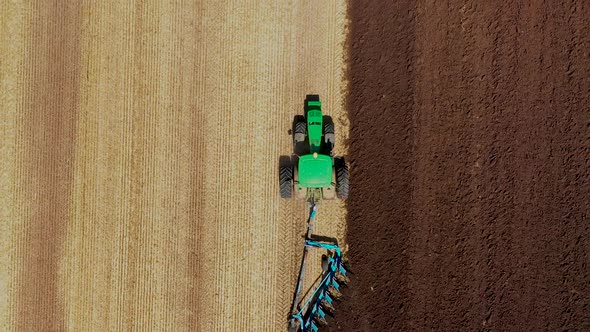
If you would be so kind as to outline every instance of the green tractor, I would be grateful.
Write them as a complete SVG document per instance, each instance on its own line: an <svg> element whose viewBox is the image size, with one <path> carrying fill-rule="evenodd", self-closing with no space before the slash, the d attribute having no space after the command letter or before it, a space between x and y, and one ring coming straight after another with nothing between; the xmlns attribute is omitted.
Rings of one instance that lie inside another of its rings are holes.
<svg viewBox="0 0 590 332"><path fill-rule="evenodd" d="M294 121L292 130L294 149L294 155L288 162L281 165L279 170L281 198L291 198L294 194L296 198L312 202L318 202L322 199L347 199L349 190L349 172L343 157L337 157L332 154L335 143L334 124L331 117L322 115L321 104L318 95L308 95L305 101L304 116L296 116Z"/></svg>
<svg viewBox="0 0 590 332"><path fill-rule="evenodd" d="M319 202L323 199L347 199L349 190L349 170L343 158L334 156L333 151L335 141L334 124L331 118L322 114L321 103L317 95L308 95L305 101L304 116L295 116L292 131L294 150L292 157L285 156L281 157L279 170L280 194L282 198L291 198L294 194L296 198L305 200L309 203L310 215L307 221L304 249L292 303L291 312L288 318L288 331L305 332L318 332L319 326L327 323L326 315L334 311L334 300L341 296L340 287L348 282L346 262L336 239L312 234ZM308 291L303 291L306 263L309 251L313 248L327 250L322 257L322 274L314 280Z"/></svg>

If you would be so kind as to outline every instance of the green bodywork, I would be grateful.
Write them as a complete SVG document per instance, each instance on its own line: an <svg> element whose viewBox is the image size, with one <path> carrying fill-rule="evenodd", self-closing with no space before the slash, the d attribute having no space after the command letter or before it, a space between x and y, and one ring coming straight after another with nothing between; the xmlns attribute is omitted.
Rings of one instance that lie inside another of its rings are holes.
<svg viewBox="0 0 590 332"><path fill-rule="evenodd" d="M332 158L329 156L317 154L307 155L300 157L298 167L299 185L303 187L314 188L323 188L331 185L332 181L332 174L333 170L332 163Z"/></svg>
<svg viewBox="0 0 590 332"><path fill-rule="evenodd" d="M308 136L310 147L310 153L319 153L322 138L323 122L322 123L323 118L321 108L321 101L307 101L307 112L306 114L308 130Z"/></svg>
<svg viewBox="0 0 590 332"><path fill-rule="evenodd" d="M328 187L332 185L333 177L333 160L331 156L319 154L323 137L323 116L321 108L321 101L307 101L306 110L306 115L308 139L310 147L310 154L301 156L298 162L298 190L305 189L311 189L307 192L307 196L321 197L321 190L318 191L314 189L320 189Z"/></svg>

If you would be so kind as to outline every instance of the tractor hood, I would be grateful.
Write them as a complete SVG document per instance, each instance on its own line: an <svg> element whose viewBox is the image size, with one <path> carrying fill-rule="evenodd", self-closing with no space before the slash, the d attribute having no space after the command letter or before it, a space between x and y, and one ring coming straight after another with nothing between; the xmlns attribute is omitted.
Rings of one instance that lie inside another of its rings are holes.
<svg viewBox="0 0 590 332"><path fill-rule="evenodd" d="M332 157L315 153L313 154L300 157L298 165L298 175L299 185L311 188L323 188L331 185L332 181L332 173L333 169L332 164Z"/></svg>

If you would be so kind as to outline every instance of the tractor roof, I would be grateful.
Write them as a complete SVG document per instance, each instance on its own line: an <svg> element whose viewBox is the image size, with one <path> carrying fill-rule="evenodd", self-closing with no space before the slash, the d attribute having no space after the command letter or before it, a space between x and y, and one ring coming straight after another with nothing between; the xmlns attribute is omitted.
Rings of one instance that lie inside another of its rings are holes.
<svg viewBox="0 0 590 332"><path fill-rule="evenodd" d="M304 187L319 188L330 186L332 182L332 157L315 153L314 154L306 155L299 158L298 171L299 184Z"/></svg>

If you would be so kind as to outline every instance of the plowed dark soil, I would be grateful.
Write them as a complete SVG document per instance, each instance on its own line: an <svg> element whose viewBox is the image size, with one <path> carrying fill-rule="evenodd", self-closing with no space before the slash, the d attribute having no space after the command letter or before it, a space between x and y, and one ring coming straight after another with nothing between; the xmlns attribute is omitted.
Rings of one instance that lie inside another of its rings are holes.
<svg viewBox="0 0 590 332"><path fill-rule="evenodd" d="M355 1L350 2L350 86L349 107L351 126L349 158L352 162L352 186L349 203L349 255L355 277L330 329L348 331L470 331L474 330L527 331L590 330L590 24L590 2L580 0L563 2L523 1L490 2L486 1L383 1L377 2Z"/></svg>

